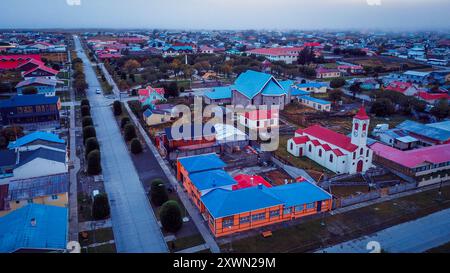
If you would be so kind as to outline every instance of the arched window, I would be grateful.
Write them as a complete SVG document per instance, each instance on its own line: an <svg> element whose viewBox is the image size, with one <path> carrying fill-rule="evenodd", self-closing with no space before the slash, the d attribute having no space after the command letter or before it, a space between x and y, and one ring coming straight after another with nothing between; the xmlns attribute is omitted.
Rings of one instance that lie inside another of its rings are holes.
<svg viewBox="0 0 450 273"><path fill-rule="evenodd" d="M360 155L363 155L364 149L362 147L360 150Z"/></svg>
<svg viewBox="0 0 450 273"><path fill-rule="evenodd" d="M363 132L365 132L367 128L367 124L364 124L363 127L362 131L363 129Z"/></svg>
<svg viewBox="0 0 450 273"><path fill-rule="evenodd" d="M355 123L355 130L356 132L359 128L359 123Z"/></svg>
<svg viewBox="0 0 450 273"><path fill-rule="evenodd" d="M319 157L322 157L322 151L323 150L319 149Z"/></svg>
<svg viewBox="0 0 450 273"><path fill-rule="evenodd" d="M291 142L290 145L290 149L293 150L293 142Z"/></svg>
<svg viewBox="0 0 450 273"><path fill-rule="evenodd" d="M369 157L369 148L366 153L366 157Z"/></svg>
<svg viewBox="0 0 450 273"><path fill-rule="evenodd" d="M330 159L329 160L332 164L333 160L333 156L334 155L330 154Z"/></svg>
<svg viewBox="0 0 450 273"><path fill-rule="evenodd" d="M357 159L356 158L356 152L354 152L353 155L353 160Z"/></svg>
<svg viewBox="0 0 450 273"><path fill-rule="evenodd" d="M310 144L308 148L309 152L313 151L312 150L312 145Z"/></svg>

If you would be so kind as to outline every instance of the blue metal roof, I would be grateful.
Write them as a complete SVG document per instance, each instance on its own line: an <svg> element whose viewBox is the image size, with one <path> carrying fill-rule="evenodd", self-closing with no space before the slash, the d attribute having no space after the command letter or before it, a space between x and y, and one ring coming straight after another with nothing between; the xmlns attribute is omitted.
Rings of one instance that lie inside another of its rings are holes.
<svg viewBox="0 0 450 273"><path fill-rule="evenodd" d="M450 139L450 131L445 130L437 128L423 124L415 122L410 120L406 120L396 127L413 133L418 135L427 137L431 139L442 141L446 141Z"/></svg>
<svg viewBox="0 0 450 273"><path fill-rule="evenodd" d="M283 202L286 207L289 207L311 203L324 200L330 199L333 197L327 192L326 192L319 187L312 184L308 182L298 183L290 184L268 188L264 188L263 191L267 192Z"/></svg>
<svg viewBox="0 0 450 273"><path fill-rule="evenodd" d="M20 147L28 144L34 141L38 140L42 140L55 143L65 143L65 141L58 136L58 135L46 132L37 131L30 134L24 136L20 138L13 142L9 142L8 149L12 149Z"/></svg>
<svg viewBox="0 0 450 273"><path fill-rule="evenodd" d="M9 150L0 150L0 167L10 166L14 166L16 163L16 155L15 151Z"/></svg>
<svg viewBox="0 0 450 273"><path fill-rule="evenodd" d="M221 189L216 189L201 197L201 200L212 216L216 219L237 214L275 206L284 204L283 202L262 190L257 187L253 187L232 191Z"/></svg>
<svg viewBox="0 0 450 273"><path fill-rule="evenodd" d="M231 98L232 94L231 95L232 86L226 86L224 87L217 87L213 88L213 90L209 92L205 92L205 96L211 99L227 99Z"/></svg>
<svg viewBox="0 0 450 273"><path fill-rule="evenodd" d="M323 100L309 96L305 96L301 98L307 100L317 103L322 104L331 104L331 102Z"/></svg>
<svg viewBox="0 0 450 273"><path fill-rule="evenodd" d="M46 159L52 161L56 161L61 163L65 163L66 161L66 152L64 151L60 151L44 148L40 148L35 150L30 151L18 152L20 153L19 162L16 166L17 167L21 166L32 161L33 160L37 158L41 158Z"/></svg>
<svg viewBox="0 0 450 273"><path fill-rule="evenodd" d="M445 121L436 123L428 124L426 125L428 126L440 129L447 131L450 131L450 121Z"/></svg>
<svg viewBox="0 0 450 273"><path fill-rule="evenodd" d="M227 186L236 185L237 183L228 173L221 169L212 170L208 171L194 173L189 175L189 177L192 182L198 190L204 190L223 187Z"/></svg>
<svg viewBox="0 0 450 273"><path fill-rule="evenodd" d="M67 240L68 208L36 204L29 204L0 218L0 253L10 253L21 249L58 250L62 250L66 248ZM35 226L31 225L31 219L35 219Z"/></svg>
<svg viewBox="0 0 450 273"><path fill-rule="evenodd" d="M331 199L331 195L320 188L308 182L303 182L267 188L267 186L246 188L232 191L221 189L214 190L201 197L202 202L214 218L220 218L236 214L248 212L280 205L288 207L307 204L319 201Z"/></svg>
<svg viewBox="0 0 450 273"><path fill-rule="evenodd" d="M291 96L305 96L310 94L309 92L301 90L295 89L294 88L291 92Z"/></svg>
<svg viewBox="0 0 450 273"><path fill-rule="evenodd" d="M235 89L250 99L257 95L265 86L270 80L276 81L271 74L264 73L251 70L247 70L247 71L239 75L235 82L234 87ZM278 87L281 89L283 87Z"/></svg>
<svg viewBox="0 0 450 273"><path fill-rule="evenodd" d="M311 82L307 83L297 84L296 87L301 88L317 88L326 87L327 85L327 84L319 82Z"/></svg>
<svg viewBox="0 0 450 273"><path fill-rule="evenodd" d="M44 96L46 95L44 94L36 94L32 95L23 95L21 96L17 95L9 99L5 100L0 100L0 108L6 107L27 106L35 105L50 104L55 104L58 102L59 98L55 96L51 97Z"/></svg>
<svg viewBox="0 0 450 273"><path fill-rule="evenodd" d="M294 85L294 81L290 80L284 80L286 81L281 81L279 82L281 86L282 86L285 91L287 91Z"/></svg>
<svg viewBox="0 0 450 273"><path fill-rule="evenodd" d="M143 115L148 118L149 117L154 113L149 109L145 110L147 111L144 111Z"/></svg>
<svg viewBox="0 0 450 273"><path fill-rule="evenodd" d="M278 96L283 95L287 93L279 83L274 80L272 80L267 83L267 85L263 88L262 93L263 95L270 96Z"/></svg>
<svg viewBox="0 0 450 273"><path fill-rule="evenodd" d="M178 159L179 161L187 171L191 174L195 172L199 172L208 170L221 169L225 167L226 163L221 160L216 154L204 154L206 155L202 155L180 158Z"/></svg>

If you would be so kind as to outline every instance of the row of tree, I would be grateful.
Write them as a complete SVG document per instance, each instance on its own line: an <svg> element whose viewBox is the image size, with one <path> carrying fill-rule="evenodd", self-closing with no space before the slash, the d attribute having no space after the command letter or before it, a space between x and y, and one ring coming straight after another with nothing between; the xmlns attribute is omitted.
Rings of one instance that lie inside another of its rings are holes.
<svg viewBox="0 0 450 273"><path fill-rule="evenodd" d="M159 179L156 179L151 182L151 186L149 194L152 202L155 206L160 207L160 217L161 223L163 227L166 231L174 233L181 229L183 223L182 218L182 213L179 204L175 200L170 200L167 191L166 186L163 180Z"/></svg>
<svg viewBox="0 0 450 273"><path fill-rule="evenodd" d="M81 102L82 131L83 135L83 143L85 148L85 152L84 156L87 161L87 173L90 175L97 175L101 173L101 158L100 147L97 139L96 130L91 116L89 100L83 99Z"/></svg>
<svg viewBox="0 0 450 273"><path fill-rule="evenodd" d="M75 90L78 95L84 97L85 95L86 90L89 87L86 81L86 77L84 71L83 65L83 61L80 58L76 57L72 60L72 66L73 72L72 76L74 80L73 82L73 86ZM74 53L73 56L75 55Z"/></svg>
<svg viewBox="0 0 450 273"><path fill-rule="evenodd" d="M123 129L123 134L125 141L130 143L130 149L133 154L137 154L142 153L143 149L142 145L137 135L135 126L133 124L129 118L130 117L124 117L120 120L120 124L122 131ZM114 101L113 106L113 112L115 116L121 116L123 112L122 105L120 101Z"/></svg>

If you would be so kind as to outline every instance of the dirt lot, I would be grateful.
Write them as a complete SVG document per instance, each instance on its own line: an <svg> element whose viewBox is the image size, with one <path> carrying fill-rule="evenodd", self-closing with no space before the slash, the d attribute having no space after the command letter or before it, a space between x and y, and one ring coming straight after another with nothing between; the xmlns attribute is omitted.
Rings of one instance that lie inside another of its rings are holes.
<svg viewBox="0 0 450 273"><path fill-rule="evenodd" d="M429 67L429 66L412 62L411 61L399 58L386 56L379 56L377 57L370 57L354 58L350 58L343 60L345 61L357 64L364 66L375 68L376 67L380 67L384 68L387 72L392 71L399 71L402 65L407 65L407 69L416 69Z"/></svg>
<svg viewBox="0 0 450 273"><path fill-rule="evenodd" d="M267 180L274 186L284 185L285 184L285 180L292 180L292 178L285 172L281 170L275 170L273 171L268 172L261 174L259 174Z"/></svg>

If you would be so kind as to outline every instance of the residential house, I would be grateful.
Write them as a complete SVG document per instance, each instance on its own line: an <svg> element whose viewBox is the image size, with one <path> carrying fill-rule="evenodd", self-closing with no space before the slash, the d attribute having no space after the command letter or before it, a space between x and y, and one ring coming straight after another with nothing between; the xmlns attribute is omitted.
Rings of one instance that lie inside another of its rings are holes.
<svg viewBox="0 0 450 273"><path fill-rule="evenodd" d="M372 167L372 152L367 144L369 125L370 120L364 108L362 106L353 120L353 127L351 137L337 133L319 125L314 125L305 129L300 129L295 132L294 138L289 139L287 143L287 148L288 152L295 156L300 157L305 156L328 169L338 174L344 174L365 173L368 169Z"/></svg>
<svg viewBox="0 0 450 273"><path fill-rule="evenodd" d="M0 71L5 70L14 70L19 68L22 64L26 63L32 59L41 62L41 58L40 55L36 54L25 54L23 55L0 55Z"/></svg>
<svg viewBox="0 0 450 273"><path fill-rule="evenodd" d="M52 133L40 131L35 132L31 133L19 138L15 141L9 142L8 147L9 150L19 151L23 152L24 151L30 151L35 150L40 148L44 148L51 149L59 151L63 151L65 152L67 148L65 140L61 139L58 135Z"/></svg>
<svg viewBox="0 0 450 273"><path fill-rule="evenodd" d="M403 78L404 76L405 81L410 82L415 84L426 85L430 83L430 80L431 72L413 71L410 70L403 73Z"/></svg>
<svg viewBox="0 0 450 273"><path fill-rule="evenodd" d="M320 67L316 69L316 78L319 79L325 79L341 77L342 74L341 73L338 69L335 69L329 68Z"/></svg>
<svg viewBox="0 0 450 273"><path fill-rule="evenodd" d="M304 96L299 96L298 100L301 104L319 111L331 112L331 102L306 95Z"/></svg>
<svg viewBox="0 0 450 273"><path fill-rule="evenodd" d="M55 80L57 79L56 77L59 72L58 71L48 67L44 65L41 65L23 73L23 78L24 76L25 80L28 80L32 78L38 77Z"/></svg>
<svg viewBox="0 0 450 273"><path fill-rule="evenodd" d="M215 128L212 126L209 128L203 124L201 125L186 123L179 127L173 126L169 128L165 128L164 133L157 140L157 147L161 143L170 151L178 149L188 149L196 147L209 146L215 145L216 141L215 136Z"/></svg>
<svg viewBox="0 0 450 273"><path fill-rule="evenodd" d="M277 127L279 126L279 112L276 108L272 110L257 110L249 111L242 113L238 113L238 120L240 124L247 128L251 130L257 130L257 129Z"/></svg>
<svg viewBox="0 0 450 273"><path fill-rule="evenodd" d="M0 216L3 216L23 207L29 204L38 204L55 206L68 208L69 177L67 173L66 174L62 174L17 180L11 181L8 185L8 195L5 201L4 211L0 211Z"/></svg>
<svg viewBox="0 0 450 273"><path fill-rule="evenodd" d="M148 105L152 107L157 103L160 102L165 102L166 100L164 97L165 92L164 88L153 88L150 86L146 87L148 88L138 90L139 101L141 102L141 106L145 106Z"/></svg>
<svg viewBox="0 0 450 273"><path fill-rule="evenodd" d="M419 91L416 95L418 99L419 99L433 105L437 103L438 101L443 100L450 100L450 96L446 93L431 93L424 91Z"/></svg>
<svg viewBox="0 0 450 273"><path fill-rule="evenodd" d="M0 218L0 253L25 252L62 252L66 250L68 239L68 208L37 204L30 204Z"/></svg>
<svg viewBox="0 0 450 273"><path fill-rule="evenodd" d="M143 118L145 122L148 126L152 126L160 124L169 122L173 119L171 113L166 112L166 111L154 109L146 109L143 114Z"/></svg>
<svg viewBox="0 0 450 273"><path fill-rule="evenodd" d="M205 92L204 95L204 100L206 104L215 104L217 105L230 104L232 99L232 87L230 86L225 86L223 87L215 87L210 91Z"/></svg>
<svg viewBox="0 0 450 273"><path fill-rule="evenodd" d="M386 88L385 86L385 90L390 91L398 92L403 94L407 96L413 96L417 94L418 90L418 89L414 84L406 82L396 81L392 81Z"/></svg>
<svg viewBox="0 0 450 273"><path fill-rule="evenodd" d="M293 88L300 90L306 91L312 93L326 93L328 85L326 83L318 82L310 82L308 83L304 83L293 85Z"/></svg>
<svg viewBox="0 0 450 273"><path fill-rule="evenodd" d="M397 125L396 129L397 128L407 132L411 136L419 140L420 141L420 145L425 146L430 146L435 145L446 144L450 143L450 128L442 127L444 126L438 127L442 123L428 124L423 124L409 120L407 120Z"/></svg>
<svg viewBox="0 0 450 273"><path fill-rule="evenodd" d="M261 48L253 49L245 52L249 55L260 56L262 56L266 58L271 61L281 61L286 63L287 64L291 64L297 61L299 53L304 48L302 47L277 47L273 48Z"/></svg>
<svg viewBox="0 0 450 273"><path fill-rule="evenodd" d="M56 87L58 83L58 81L57 80L38 77L36 78L30 78L21 82L16 85L17 94L19 95L23 95L23 90L31 87L36 89L37 90L37 94L43 94L46 96L55 96L56 94Z"/></svg>
<svg viewBox="0 0 450 273"><path fill-rule="evenodd" d="M37 95L18 96L18 95L6 100L0 100L0 115L1 119L0 122L3 126L14 125L24 125L28 124L35 125L51 125L55 127L59 127L59 112L61 105L59 98L55 96L53 97L48 97L42 94L35 94Z"/></svg>

